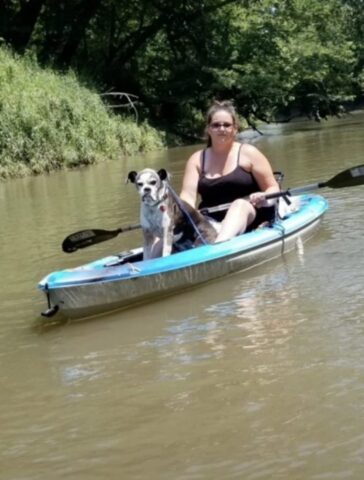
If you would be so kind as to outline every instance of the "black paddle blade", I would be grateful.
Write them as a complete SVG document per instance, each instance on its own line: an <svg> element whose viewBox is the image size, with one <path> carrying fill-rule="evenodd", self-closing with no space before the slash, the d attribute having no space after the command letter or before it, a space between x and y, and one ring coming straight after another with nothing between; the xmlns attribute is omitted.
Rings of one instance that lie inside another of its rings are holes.
<svg viewBox="0 0 364 480"><path fill-rule="evenodd" d="M332 188L340 188L354 186L362 185L364 182L364 165L358 165L360 166L352 167L338 174L331 179L324 183L324 187L325 186Z"/></svg>
<svg viewBox="0 0 364 480"><path fill-rule="evenodd" d="M62 244L62 250L67 253L71 253L79 249L88 247L89 246L106 241L115 237L123 230L119 229L111 231L97 229L91 229L89 230L85 230L74 233L65 238Z"/></svg>

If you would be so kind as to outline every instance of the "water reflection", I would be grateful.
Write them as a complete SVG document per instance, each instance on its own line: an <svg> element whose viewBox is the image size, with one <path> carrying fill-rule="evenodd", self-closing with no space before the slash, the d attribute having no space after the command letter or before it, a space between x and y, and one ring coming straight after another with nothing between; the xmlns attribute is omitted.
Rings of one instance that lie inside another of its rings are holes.
<svg viewBox="0 0 364 480"><path fill-rule="evenodd" d="M278 478L284 479L362 478L364 398L363 365L364 309L364 268L362 250L364 198L361 187L323 191L330 207L316 236L293 252L259 267L158 302L85 322L65 322L51 328L34 324L33 319L45 305L34 286L49 271L78 264L140 244L140 232L134 232L66 257L60 250L60 242L70 232L89 227L111 228L135 222L138 210L134 191L122 183L127 171L147 165L170 169L174 186L178 190L185 161L195 146L78 171L21 180L0 185L0 249L1 275L0 304L0 393L3 448L0 453L3 480L22 478L41 480L58 479L126 478L130 480L211 479L232 478L255 479ZM353 116L341 121L331 121L318 126L309 122L281 127L268 127L270 134L258 142L277 168L285 172L285 186L292 187L327 179L342 169L362 162L364 117Z"/></svg>

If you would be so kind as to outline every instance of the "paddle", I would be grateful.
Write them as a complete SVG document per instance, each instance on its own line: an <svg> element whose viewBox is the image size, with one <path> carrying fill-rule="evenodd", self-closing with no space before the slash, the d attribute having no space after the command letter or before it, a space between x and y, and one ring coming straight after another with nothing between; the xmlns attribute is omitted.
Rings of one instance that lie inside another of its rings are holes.
<svg viewBox="0 0 364 480"><path fill-rule="evenodd" d="M343 171L337 174L326 182L320 182L285 190L265 195L265 199L272 199L282 197L287 197L291 196L326 187L335 189L336 188L342 188L362 185L364 182L364 165L360 165ZM201 212L205 214L221 211L228 209L231 203L227 203L214 207L202 209Z"/></svg>
<svg viewBox="0 0 364 480"><path fill-rule="evenodd" d="M326 187L331 188L342 188L360 185L364 184L364 165L359 165L340 172L330 179L324 182L310 184L303 186L265 195L267 199L270 199L294 195ZM141 224L138 224L112 230L92 229L79 231L66 237L62 244L62 250L67 253L71 253L79 249L88 247L114 238L121 233L141 228ZM228 209L231 204L225 204L215 207L205 208L200 211L205 214L211 213Z"/></svg>
<svg viewBox="0 0 364 480"><path fill-rule="evenodd" d="M114 230L92 229L84 230L76 232L72 234L65 238L62 244L62 250L67 253L71 253L79 249L88 247L89 246L109 240L124 232L138 229L142 226L138 225L132 225Z"/></svg>

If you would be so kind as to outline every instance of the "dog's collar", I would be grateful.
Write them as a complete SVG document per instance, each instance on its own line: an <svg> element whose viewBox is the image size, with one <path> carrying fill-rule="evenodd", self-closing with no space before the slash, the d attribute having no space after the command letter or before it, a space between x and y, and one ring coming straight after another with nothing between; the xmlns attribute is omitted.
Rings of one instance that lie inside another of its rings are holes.
<svg viewBox="0 0 364 480"><path fill-rule="evenodd" d="M154 205L162 212L165 212L167 209L166 205L162 203L168 198L168 191L166 191L162 198Z"/></svg>

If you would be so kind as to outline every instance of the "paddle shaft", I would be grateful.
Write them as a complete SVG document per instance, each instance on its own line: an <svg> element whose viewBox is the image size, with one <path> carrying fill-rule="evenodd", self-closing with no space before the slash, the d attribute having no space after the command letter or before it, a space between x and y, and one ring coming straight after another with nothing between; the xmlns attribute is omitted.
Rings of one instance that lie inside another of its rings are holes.
<svg viewBox="0 0 364 480"><path fill-rule="evenodd" d="M346 188L346 187L362 185L364 182L364 165L359 165L355 167L352 167L337 174L328 181L309 184L303 186L272 193L264 195L267 200L282 197L287 197L327 187L330 188ZM227 203L215 207L205 208L200 211L205 214L226 210L230 207L231 203Z"/></svg>
<svg viewBox="0 0 364 480"><path fill-rule="evenodd" d="M303 186L272 193L265 195L265 199L272 199L282 197L287 197L326 187L333 188L341 188L360 185L364 183L364 165L359 165L340 172L329 180L325 182L314 183ZM77 232L66 237L62 244L62 248L64 252L71 253L81 248L85 248L89 246L109 240L116 237L121 233L141 228L141 224L136 224L110 231L98 229L90 229ZM207 214L220 211L226 210L230 207L231 203L227 203L214 207L204 208L200 210L203 214Z"/></svg>

